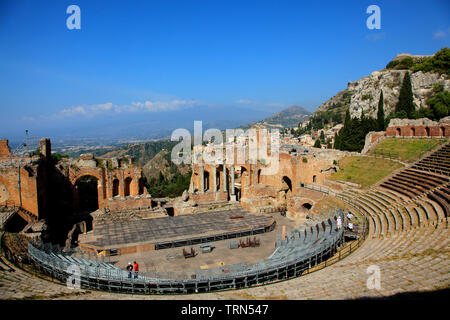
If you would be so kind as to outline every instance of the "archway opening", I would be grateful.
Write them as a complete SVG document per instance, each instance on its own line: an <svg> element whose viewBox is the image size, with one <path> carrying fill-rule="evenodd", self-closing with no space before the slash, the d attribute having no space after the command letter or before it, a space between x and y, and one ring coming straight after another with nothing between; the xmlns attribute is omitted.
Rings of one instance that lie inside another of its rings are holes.
<svg viewBox="0 0 450 320"><path fill-rule="evenodd" d="M142 178L140 178L139 181L139 188L138 193L139 195L143 195L144 193L144 182Z"/></svg>
<svg viewBox="0 0 450 320"><path fill-rule="evenodd" d="M411 129L411 136L413 136L414 138L415 134L415 129L413 126Z"/></svg>
<svg viewBox="0 0 450 320"><path fill-rule="evenodd" d="M440 136L443 136L444 138L445 134L445 127L440 127Z"/></svg>
<svg viewBox="0 0 450 320"><path fill-rule="evenodd" d="M125 197L130 195L130 191L131 187L132 179L131 177L127 177L124 181L124 195Z"/></svg>
<svg viewBox="0 0 450 320"><path fill-rule="evenodd" d="M168 216L173 217L174 215L174 208L172 207L165 207L165 208L167 212Z"/></svg>
<svg viewBox="0 0 450 320"><path fill-rule="evenodd" d="M401 136L401 128L396 128L396 136Z"/></svg>
<svg viewBox="0 0 450 320"><path fill-rule="evenodd" d="M302 206L303 209L304 207L304 209L309 211L312 207L312 204L308 203L304 203Z"/></svg>
<svg viewBox="0 0 450 320"><path fill-rule="evenodd" d="M428 127L425 128L426 132L426 136L430 136L430 128Z"/></svg>
<svg viewBox="0 0 450 320"><path fill-rule="evenodd" d="M234 190L237 202L238 201L241 199L241 189L237 187L235 187Z"/></svg>
<svg viewBox="0 0 450 320"><path fill-rule="evenodd" d="M99 208L98 199L98 179L91 175L84 175L77 179L75 183L75 187L77 195L78 201L78 207L79 211L94 211Z"/></svg>
<svg viewBox="0 0 450 320"><path fill-rule="evenodd" d="M262 183L262 179L261 174L262 169L259 169L257 173L257 183L260 184Z"/></svg>
<svg viewBox="0 0 450 320"><path fill-rule="evenodd" d="M113 182L113 187L112 196L114 197L119 195L119 181L118 179L114 179Z"/></svg>
<svg viewBox="0 0 450 320"><path fill-rule="evenodd" d="M292 183L290 179L286 176L283 176L282 181L282 190L286 192L292 192Z"/></svg>
<svg viewBox="0 0 450 320"><path fill-rule="evenodd" d="M210 189L210 176L209 172L205 170L204 173L204 190L206 191Z"/></svg>
<svg viewBox="0 0 450 320"><path fill-rule="evenodd" d="M239 197L241 199L247 196L246 191L246 187L250 185L249 180L249 174L248 170L244 167L242 166L240 170L240 187L241 185Z"/></svg>

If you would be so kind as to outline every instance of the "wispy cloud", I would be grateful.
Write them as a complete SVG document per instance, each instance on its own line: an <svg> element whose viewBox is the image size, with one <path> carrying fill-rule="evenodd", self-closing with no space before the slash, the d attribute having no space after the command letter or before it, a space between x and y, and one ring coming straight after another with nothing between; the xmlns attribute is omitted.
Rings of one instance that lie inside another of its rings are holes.
<svg viewBox="0 0 450 320"><path fill-rule="evenodd" d="M235 102L239 104L252 105L257 104L259 103L246 99L241 99Z"/></svg>
<svg viewBox="0 0 450 320"><path fill-rule="evenodd" d="M162 112L178 110L206 104L196 100L179 100L176 99L168 101L153 101L133 102L128 105L117 105L110 102L102 104L75 106L63 109L49 116L43 116L39 117L52 120L58 120L77 117L84 117L91 118L107 114L117 114L145 112ZM26 116L21 118L24 121L31 121L38 120L34 117Z"/></svg>
<svg viewBox="0 0 450 320"><path fill-rule="evenodd" d="M448 27L447 30L439 29L441 30L436 30L433 34L433 39L440 39L448 37L450 34L450 27Z"/></svg>

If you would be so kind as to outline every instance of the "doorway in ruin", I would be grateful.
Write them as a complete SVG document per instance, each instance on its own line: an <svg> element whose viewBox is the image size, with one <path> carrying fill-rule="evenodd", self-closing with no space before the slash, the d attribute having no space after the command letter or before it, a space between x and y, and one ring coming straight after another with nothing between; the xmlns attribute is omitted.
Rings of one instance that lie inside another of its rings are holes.
<svg viewBox="0 0 450 320"><path fill-rule="evenodd" d="M127 177L124 181L124 196L127 197L125 196L130 196L130 191L131 187L132 179L131 177Z"/></svg>
<svg viewBox="0 0 450 320"><path fill-rule="evenodd" d="M430 128L428 127L425 128L426 132L426 136L430 136Z"/></svg>
<svg viewBox="0 0 450 320"><path fill-rule="evenodd" d="M204 173L204 191L210 190L210 176L209 172L205 170Z"/></svg>
<svg viewBox="0 0 450 320"><path fill-rule="evenodd" d="M291 179L286 176L283 176L281 183L281 187L279 197L280 195L280 201L283 207L286 208L287 208L288 200L292 192L292 184Z"/></svg>
<svg viewBox="0 0 450 320"><path fill-rule="evenodd" d="M307 203L302 204L302 207L304 211L308 211L312 208L312 204L305 202Z"/></svg>
<svg viewBox="0 0 450 320"><path fill-rule="evenodd" d="M118 179L114 179L113 182L113 187L112 196L114 197L119 195L119 181Z"/></svg>
<svg viewBox="0 0 450 320"><path fill-rule="evenodd" d="M75 183L76 196L78 201L78 211L94 211L99 208L98 199L98 180L95 176L89 175L84 175L77 179Z"/></svg>
<svg viewBox="0 0 450 320"><path fill-rule="evenodd" d="M167 211L168 216L173 217L174 215L174 208L172 207L165 207L166 213Z"/></svg>
<svg viewBox="0 0 450 320"><path fill-rule="evenodd" d="M286 193L291 193L292 191L292 184L291 179L286 176L283 176L282 181L282 185L281 190L285 192Z"/></svg>
<svg viewBox="0 0 450 320"><path fill-rule="evenodd" d="M138 193L139 195L143 195L144 194L144 190L145 186L144 182L142 178L140 178L138 182Z"/></svg>
<svg viewBox="0 0 450 320"><path fill-rule="evenodd" d="M243 198L245 194L246 194L245 189L250 183L249 184L250 179L248 170L243 166L242 165L240 172L240 184L241 188L240 189L240 193L239 198Z"/></svg>
<svg viewBox="0 0 450 320"><path fill-rule="evenodd" d="M401 128L397 128L396 131L396 136L401 136Z"/></svg>
<svg viewBox="0 0 450 320"><path fill-rule="evenodd" d="M239 201L241 198L241 189L237 187L235 187L234 190L236 198L236 201Z"/></svg>
<svg viewBox="0 0 450 320"><path fill-rule="evenodd" d="M440 136L443 136L444 138L445 134L445 127L440 127Z"/></svg>

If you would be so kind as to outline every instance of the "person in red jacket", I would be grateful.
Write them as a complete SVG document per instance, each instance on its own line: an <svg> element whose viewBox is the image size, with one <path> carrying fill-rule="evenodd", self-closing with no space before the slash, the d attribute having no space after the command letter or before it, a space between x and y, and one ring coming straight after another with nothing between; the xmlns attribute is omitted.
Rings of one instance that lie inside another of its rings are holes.
<svg viewBox="0 0 450 320"><path fill-rule="evenodd" d="M138 277L139 270L139 266L137 262L135 260L134 263L134 268L133 266L134 272L134 278L137 279Z"/></svg>

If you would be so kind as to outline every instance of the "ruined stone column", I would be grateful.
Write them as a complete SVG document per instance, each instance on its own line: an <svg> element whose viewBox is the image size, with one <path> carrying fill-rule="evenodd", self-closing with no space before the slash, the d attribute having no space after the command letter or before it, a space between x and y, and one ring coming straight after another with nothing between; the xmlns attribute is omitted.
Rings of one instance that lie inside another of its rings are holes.
<svg viewBox="0 0 450 320"><path fill-rule="evenodd" d="M126 197L125 196L125 191L124 174L123 169L119 169L120 174L119 181L119 196L122 198Z"/></svg>
<svg viewBox="0 0 450 320"><path fill-rule="evenodd" d="M231 168L230 176L231 178L231 184L230 186L231 190L230 201L233 202L237 201L235 191L235 178L234 180L235 170L234 165L232 165Z"/></svg>
<svg viewBox="0 0 450 320"><path fill-rule="evenodd" d="M212 181L213 179L212 187L215 194L217 190L217 177L216 166L214 165L212 169Z"/></svg>
<svg viewBox="0 0 450 320"><path fill-rule="evenodd" d="M130 195L133 196L138 196L139 194L139 181L138 172L137 168L134 168L133 173L134 173L132 182L130 186Z"/></svg>
<svg viewBox="0 0 450 320"><path fill-rule="evenodd" d="M231 187L230 185L231 190L231 194L234 195L235 195L235 177L234 179L235 173L235 169L233 164L231 167L231 174L230 172L231 180Z"/></svg>
<svg viewBox="0 0 450 320"><path fill-rule="evenodd" d="M257 164L253 165L253 180L252 185L257 185Z"/></svg>
<svg viewBox="0 0 450 320"><path fill-rule="evenodd" d="M202 164L200 167L200 193L204 193L205 190L204 185L204 168Z"/></svg>
<svg viewBox="0 0 450 320"><path fill-rule="evenodd" d="M222 188L225 193L227 190L227 178L226 169L227 171L225 164L223 166L223 177Z"/></svg>

